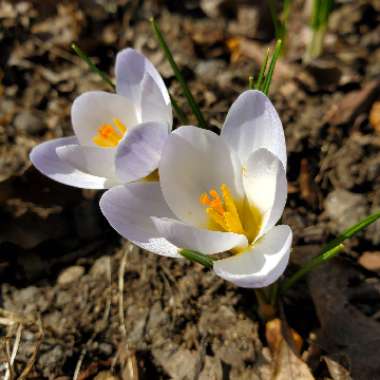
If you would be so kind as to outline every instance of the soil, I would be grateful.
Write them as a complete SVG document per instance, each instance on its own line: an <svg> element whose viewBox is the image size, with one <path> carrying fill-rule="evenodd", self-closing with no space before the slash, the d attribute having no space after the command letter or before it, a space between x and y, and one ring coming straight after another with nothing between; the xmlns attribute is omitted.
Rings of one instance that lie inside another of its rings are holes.
<svg viewBox="0 0 380 380"><path fill-rule="evenodd" d="M246 89L248 75L257 75L266 48L273 45L273 29L267 5L261 1L189 0L179 2L125 0L31 1L3 0L0 4L0 260L1 295L0 324L0 372L6 379L94 379L98 380L175 379L229 380L246 379L380 379L380 223L370 226L365 232L349 241L342 255L309 275L282 298L279 319L272 326L260 319L253 291L239 288L227 283L196 264L159 257L140 250L123 240L107 225L98 208L99 192L78 190L55 183L39 174L31 165L28 156L30 149L42 141L71 134L70 107L74 98L85 91L98 89L111 90L69 49L73 40L106 72L112 76L115 53L124 47L131 46L145 53L162 74L173 95L194 122L178 84L155 39L147 19L155 16L210 126L216 130L220 128L229 107L240 92ZM283 122L287 139L289 195L283 221L294 230L294 250L286 275L294 272L298 266L317 253L326 241L380 207L380 1L337 1L332 13L323 56L307 65L301 63L308 32L304 2L296 0L293 4L286 49L277 66L270 94Z"/></svg>

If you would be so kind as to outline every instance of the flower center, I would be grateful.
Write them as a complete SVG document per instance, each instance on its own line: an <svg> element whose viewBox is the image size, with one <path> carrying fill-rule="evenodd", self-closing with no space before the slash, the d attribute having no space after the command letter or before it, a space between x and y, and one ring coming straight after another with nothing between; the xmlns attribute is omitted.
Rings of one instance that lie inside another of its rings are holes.
<svg viewBox="0 0 380 380"><path fill-rule="evenodd" d="M209 194L205 193L201 194L199 200L202 205L208 206L206 211L211 220L218 226L222 228L224 231L247 235L243 227L239 214L237 206L233 198L227 185L223 184L220 186L222 198L215 189L210 189Z"/></svg>
<svg viewBox="0 0 380 380"><path fill-rule="evenodd" d="M128 128L117 118L112 119L114 125L110 124L104 124L99 127L98 132L93 138L92 141L97 145L103 148L108 148L117 146L118 144L125 134Z"/></svg>
<svg viewBox="0 0 380 380"><path fill-rule="evenodd" d="M235 200L232 196L230 190L226 184L222 184L220 187L221 196L215 189L211 189L208 193L201 194L199 200L202 205L207 206L206 210L205 210L209 218L209 223L208 228L217 231L232 232L245 235L250 243L254 241L258 235L263 221L263 215L255 205L249 203L248 199L240 200Z"/></svg>

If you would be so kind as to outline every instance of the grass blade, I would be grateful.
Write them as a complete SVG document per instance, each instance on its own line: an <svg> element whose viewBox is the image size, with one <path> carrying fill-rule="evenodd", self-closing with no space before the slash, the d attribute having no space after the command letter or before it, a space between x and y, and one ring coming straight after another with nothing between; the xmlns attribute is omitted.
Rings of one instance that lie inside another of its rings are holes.
<svg viewBox="0 0 380 380"><path fill-rule="evenodd" d="M106 73L99 69L87 55L74 43L73 44L72 42L71 47L78 56L85 62L86 62L89 67L92 71L100 76L103 81L109 85L112 89L113 90L115 90L115 86L113 82L111 80Z"/></svg>
<svg viewBox="0 0 380 380"><path fill-rule="evenodd" d="M202 113L198 105L195 101L187 84L175 61L171 52L166 42L158 25L152 17L150 20L152 28L159 43L168 61L172 68L175 75L181 86L183 93L187 100L192 111L196 117L200 128L207 128L207 125Z"/></svg>
<svg viewBox="0 0 380 380"><path fill-rule="evenodd" d="M335 246L352 237L361 231L368 226L376 221L380 218L380 211L379 211L367 217L356 224L352 226L347 229L340 235L335 239L330 242L323 248L321 252L322 254L330 249Z"/></svg>
<svg viewBox="0 0 380 380"><path fill-rule="evenodd" d="M301 278L316 267L321 264L326 262L337 255L338 253L342 251L344 247L342 242L352 237L366 228L366 227L380 219L380 211L367 217L356 224L346 229L343 233L323 247L320 254L312 259L302 267L292 276L285 280L281 288L281 293L285 292L292 286Z"/></svg>
<svg viewBox="0 0 380 380"><path fill-rule="evenodd" d="M299 280L309 272L314 269L318 266L328 261L334 257L341 252L344 248L344 244L339 244L331 249L316 257L315 257L302 267L294 274L292 276L285 280L281 287L281 293L284 293L290 288Z"/></svg>
<svg viewBox="0 0 380 380"><path fill-rule="evenodd" d="M273 53L269 67L267 75L265 75L265 80L263 86L263 90L264 94L268 95L270 86L272 79L276 63L277 60L281 52L282 46L282 40L280 39L276 41L276 43L274 53Z"/></svg>
<svg viewBox="0 0 380 380"><path fill-rule="evenodd" d="M274 0L268 0L268 5L270 12L273 24L275 30L275 34L276 38L278 38L282 37L281 32L281 25L277 16L276 7L276 1Z"/></svg>
<svg viewBox="0 0 380 380"><path fill-rule="evenodd" d="M182 125L189 125L188 120L186 115L183 111L179 106L175 99L173 98L171 94L169 94L172 105L177 117Z"/></svg>
<svg viewBox="0 0 380 380"><path fill-rule="evenodd" d="M268 61L270 52L270 51L269 47L266 52L266 55L264 60L261 66L259 74L255 87L255 89L262 91L262 89L261 87L263 83Z"/></svg>

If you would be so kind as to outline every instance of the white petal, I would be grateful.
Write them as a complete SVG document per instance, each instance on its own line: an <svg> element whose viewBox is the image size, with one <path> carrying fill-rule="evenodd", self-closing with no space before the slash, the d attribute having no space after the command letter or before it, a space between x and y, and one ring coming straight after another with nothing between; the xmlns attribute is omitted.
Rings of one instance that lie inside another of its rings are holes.
<svg viewBox="0 0 380 380"><path fill-rule="evenodd" d="M71 118L74 131L81 145L85 145L97 147L92 141L93 137L97 134L100 127L105 124L109 124L113 125L113 118L119 119L127 128L131 128L137 124L137 119L134 105L125 97L115 94L99 91L91 91L83 94L76 98L71 109Z"/></svg>
<svg viewBox="0 0 380 380"><path fill-rule="evenodd" d="M168 137L168 130L167 125L161 123L148 122L137 126L130 132L125 137L118 145L116 157L116 172L118 177L125 183L131 182L142 178L150 174L153 170L157 169L163 147Z"/></svg>
<svg viewBox="0 0 380 380"><path fill-rule="evenodd" d="M144 78L142 82L141 117L141 122L155 121L157 122L166 123L167 129L171 129L173 120L171 104L166 104L165 100L160 89L149 73L147 73Z"/></svg>
<svg viewBox="0 0 380 380"><path fill-rule="evenodd" d="M227 251L236 247L247 247L248 242L245 236L234 233L213 231L205 229L194 227L176 220L168 218L158 218L154 217L152 219L157 229L165 238L178 247L198 251L205 254L212 254Z"/></svg>
<svg viewBox="0 0 380 380"><path fill-rule="evenodd" d="M126 96L136 104L140 104L142 91L142 87L141 84L147 72L152 77L160 90L166 104L170 105L170 98L164 82L161 76L153 65L145 56L133 49L128 48L121 51L117 54L115 68L117 93Z"/></svg>
<svg viewBox="0 0 380 380"><path fill-rule="evenodd" d="M56 150L58 157L73 167L79 170L96 176L108 178L116 180L115 167L115 159L116 149L107 149L94 147L82 146L78 144L72 144L59 147Z"/></svg>
<svg viewBox="0 0 380 380"><path fill-rule="evenodd" d="M289 226L283 225L274 227L247 251L215 262L213 267L216 274L221 277L241 287L252 288L256 288L265 287L273 283L279 278L286 268L288 262L292 240L292 232Z"/></svg>
<svg viewBox="0 0 380 380"><path fill-rule="evenodd" d="M73 167L67 162L61 160L56 153L56 149L68 145L77 144L77 140L76 137L68 137L48 141L38 145L30 152L30 158L34 166L45 175L58 182L75 187L90 189L102 189L109 188L115 185L113 181L104 177L95 176L79 170Z"/></svg>
<svg viewBox="0 0 380 380"><path fill-rule="evenodd" d="M219 191L221 185L226 184L235 198L240 200L244 196L241 179L241 166L238 160L223 139L213 132L190 126L185 126L177 129L170 134L164 148L159 166L160 181L164 197L170 208L178 218L186 223L203 228L207 226L207 216L204 206L200 204L199 199L200 195L214 188Z"/></svg>
<svg viewBox="0 0 380 380"><path fill-rule="evenodd" d="M241 94L232 105L229 111L222 130L221 134L234 151L238 154L241 161L244 165L252 152L260 148L266 148L279 158L285 167L287 161L285 140L283 128L281 121L277 113L270 100L261 92L254 90L248 90Z"/></svg>
<svg viewBox="0 0 380 380"><path fill-rule="evenodd" d="M287 195L287 183L285 170L279 159L266 149L259 149L250 156L247 163L247 167L243 175L243 181L245 190L249 203L260 211L263 218L261 227L259 233L259 237L263 235L275 225L281 217L286 203Z"/></svg>
<svg viewBox="0 0 380 380"><path fill-rule="evenodd" d="M147 250L160 255L172 257L181 257L178 253L178 248L173 245L160 235L152 221L150 216L167 217L174 217L164 200L158 183L132 183L122 186L118 186L113 188L105 193L100 200L100 207L102 212L112 227L121 235L140 247Z"/></svg>

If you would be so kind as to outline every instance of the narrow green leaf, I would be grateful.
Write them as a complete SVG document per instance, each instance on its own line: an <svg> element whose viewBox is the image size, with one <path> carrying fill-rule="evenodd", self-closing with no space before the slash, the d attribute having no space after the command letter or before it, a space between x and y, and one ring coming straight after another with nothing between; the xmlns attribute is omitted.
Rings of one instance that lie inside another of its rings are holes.
<svg viewBox="0 0 380 380"><path fill-rule="evenodd" d="M319 265L329 260L338 254L344 247L342 242L352 237L364 229L371 224L375 222L380 219L380 210L379 212L374 213L352 226L347 229L340 235L335 239L330 242L322 248L320 255L312 259L295 273L294 275L289 278L285 280L281 288L282 293L286 292L296 282L310 271Z"/></svg>
<svg viewBox="0 0 380 380"><path fill-rule="evenodd" d="M177 116L177 117L182 125L189 125L188 120L186 115L183 111L179 106L175 99L173 98L171 94L170 95L170 99L175 112Z"/></svg>
<svg viewBox="0 0 380 380"><path fill-rule="evenodd" d="M283 37L279 34L281 34L281 25L278 19L276 9L276 1L274 0L269 0L267 1L271 16L273 24L275 30L275 34L276 38L278 38Z"/></svg>
<svg viewBox="0 0 380 380"><path fill-rule="evenodd" d="M344 244L340 244L312 259L302 267L294 274L290 277L284 281L281 287L281 293L284 293L290 288L298 281L309 272L314 269L318 266L328 261L334 257L341 252L344 248Z"/></svg>
<svg viewBox="0 0 380 380"><path fill-rule="evenodd" d="M321 253L323 253L329 250L333 247L352 237L361 231L368 226L376 221L380 218L380 211L379 211L367 217L356 224L352 226L347 229L340 235L335 239L330 242L322 249Z"/></svg>
<svg viewBox="0 0 380 380"><path fill-rule="evenodd" d="M111 80L106 73L99 69L87 55L74 43L73 44L72 42L71 47L78 56L85 62L86 62L89 67L92 71L100 76L100 78L112 88L112 90L115 90L115 86L113 82Z"/></svg>
<svg viewBox="0 0 380 380"><path fill-rule="evenodd" d="M168 46L165 40L159 27L153 17L150 20L152 28L159 43L168 61L171 66L174 73L181 86L183 93L187 100L192 111L196 117L201 128L207 128L207 125L202 113L198 105L194 99L188 86L181 72L178 67Z"/></svg>
<svg viewBox="0 0 380 380"><path fill-rule="evenodd" d="M270 51L269 47L266 52L266 55L264 60L262 63L258 77L255 87L256 90L262 91L262 85L264 82L264 77L266 70L270 52Z"/></svg>
<svg viewBox="0 0 380 380"><path fill-rule="evenodd" d="M272 79L276 63L277 60L281 52L282 46L282 40L280 39L276 41L275 49L273 54L271 60L269 67L268 72L265 76L265 79L263 87L263 92L267 95L268 95L270 86Z"/></svg>
<svg viewBox="0 0 380 380"><path fill-rule="evenodd" d="M333 8L334 4L334 0L313 0L312 5L312 9L310 21L310 27L312 31L311 38L309 42L303 59L305 63L309 63L311 60L316 58L322 54L325 36L327 30L329 18Z"/></svg>
<svg viewBox="0 0 380 380"><path fill-rule="evenodd" d="M208 256L196 251L185 249L183 249L178 252L182 255L182 256L191 261L194 262L198 263L209 269L213 268L213 262L214 260L210 257L212 256Z"/></svg>

